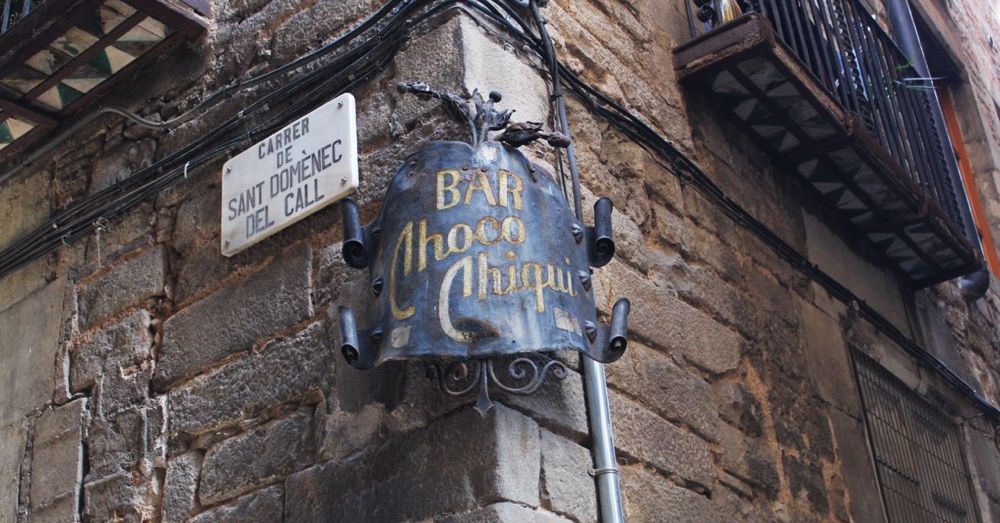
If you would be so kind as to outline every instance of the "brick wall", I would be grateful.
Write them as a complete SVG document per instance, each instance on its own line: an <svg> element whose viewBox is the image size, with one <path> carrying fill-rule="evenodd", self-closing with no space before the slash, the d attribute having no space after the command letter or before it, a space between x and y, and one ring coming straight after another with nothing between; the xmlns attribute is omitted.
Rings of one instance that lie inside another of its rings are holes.
<svg viewBox="0 0 1000 523"><path fill-rule="evenodd" d="M0 280L0 521L461 521L596 521L596 511L581 374L575 370L531 396L499 397L497 409L482 419L469 406L470 398L445 398L425 377L421 365L389 364L368 372L353 371L339 357L335 305L348 304L363 314L368 293L361 272L349 270L340 259L339 208L331 207L230 259L219 255L220 161L203 168L104 229ZM570 119L579 154L586 209L598 194L612 197L618 258L595 274L595 297L604 315L618 295L633 300L629 351L607 370L626 511L631 521L878 521L884 519L847 346L864 349L919 391L934 391L963 418L979 412L938 378L774 253L671 173L662 162L569 98ZM688 35L681 1L557 0L545 9L561 58L584 78L634 111L696 161L733 199L958 371L988 399L1000 404L995 295L971 305L961 301L953 282L916 294L859 254L802 204L795 187L697 93L681 92L672 69L671 49ZM546 84L539 61L500 41L468 15L453 13L434 29L418 33L382 75L357 90L363 175L358 198L365 216L374 216L384 187L406 152L424 140L462 137L462 129L436 106L396 94L395 82L417 80L452 89L499 89L518 118L548 121ZM378 5L372 1L246 0L216 3L212 30L203 42L170 55L118 95L151 117L170 118L240 72L276 67L344 29ZM168 133L150 132L109 117L81 132L33 170L0 187L0 245L20 236L48 214L179 148L229 116L250 92ZM1000 503L997 454L983 439L991 429L976 419L966 428L981 507ZM537 162L552 165L550 151L531 150Z"/></svg>

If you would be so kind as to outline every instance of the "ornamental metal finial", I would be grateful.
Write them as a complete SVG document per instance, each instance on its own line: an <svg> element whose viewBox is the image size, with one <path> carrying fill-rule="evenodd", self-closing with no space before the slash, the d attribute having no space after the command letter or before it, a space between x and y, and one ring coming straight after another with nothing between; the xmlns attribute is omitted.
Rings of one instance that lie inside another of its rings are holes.
<svg viewBox="0 0 1000 523"><path fill-rule="evenodd" d="M543 124L538 122L509 123L514 110L497 110L494 105L502 100L502 95L497 91L491 91L487 99L483 99L478 89L474 89L470 96L464 97L445 91L434 90L425 82L400 82L397 87L401 92L414 94L422 99L438 99L443 102L450 115L468 124L471 136L470 145L477 147L490 139L489 135L490 131L503 131L496 140L516 148L539 139L545 139L551 146L564 148L570 146L570 139L565 135L557 131L548 132L543 129Z"/></svg>

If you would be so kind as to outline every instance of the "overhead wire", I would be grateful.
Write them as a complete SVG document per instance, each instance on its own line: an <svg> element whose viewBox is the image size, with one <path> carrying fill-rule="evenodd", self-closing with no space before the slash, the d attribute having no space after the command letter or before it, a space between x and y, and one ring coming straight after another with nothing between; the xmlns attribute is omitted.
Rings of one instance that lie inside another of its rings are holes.
<svg viewBox="0 0 1000 523"><path fill-rule="evenodd" d="M281 121L310 103L316 103L319 92L346 76L360 80L366 78L385 65L398 48L405 35L401 30L406 22L405 16L411 14L421 3L410 0L408 9L392 10L393 16L369 39L352 47L343 55L299 79L278 88L242 108L238 113L195 141L144 169L140 170L57 214L40 227L0 253L0 276L29 261L89 232L96 218L114 216L126 209L135 201L139 201L157 192L176 178L181 165L198 167L215 156L243 142L273 132L272 128L281 126ZM209 154L198 154L204 148L239 127L243 120L258 111L268 109L271 103L279 103L295 96L297 101L293 103L290 110L282 111L270 119L274 123L241 133L235 138L209 150ZM444 6L438 6L427 10L418 20L426 19L441 11ZM363 64L373 55L381 59L374 62L378 67ZM374 18L367 23L359 24L359 28L373 28ZM356 28L337 41L359 32ZM355 86L358 81L351 81L343 87ZM312 91L302 91L318 84ZM383 8L375 14L387 12Z"/></svg>
<svg viewBox="0 0 1000 523"><path fill-rule="evenodd" d="M729 218L750 232L790 265L824 288L830 295L845 304L859 317L867 321L883 334L896 343L908 354L927 368L931 369L947 383L998 422L1000 422L1000 408L985 399L970 385L943 362L917 343L862 299L799 252L735 201L677 147L620 104L587 83L561 63L558 72L587 108L607 121L618 130L667 162L671 173L680 178L683 184L692 186L713 203ZM521 33L502 17L490 14L491 18L544 57L547 51L537 37L528 33Z"/></svg>
<svg viewBox="0 0 1000 523"><path fill-rule="evenodd" d="M503 0L392 0L340 36L297 59L255 77L229 84L207 96L182 116L205 109L225 96L267 83L343 48L351 47L345 54L294 79L256 100L215 128L186 146L56 214L41 226L0 252L0 277L29 262L91 232L99 218L113 218L169 186L182 174L183 166L198 168L234 147L279 128L283 118L296 113L284 110L269 119L269 127L258 127L233 135L246 119L305 92L313 98L359 84L361 79L348 79L339 90L330 75L342 81L347 64L372 64L367 59L379 49L382 67L389 63L413 28L452 6L461 5L474 9L544 59L547 54L544 41L531 31L529 22ZM665 161L671 173L697 190L734 222L744 227L790 265L818 284L885 335L927 368L932 369L957 391L1000 423L1000 409L988 401L938 358L919 345L863 300L813 263L733 200L676 146L619 103L590 85L560 62L557 71L568 87L590 111L606 120L616 129ZM319 100L301 97L293 106L300 111ZM355 37L375 32L362 42L349 45ZM410 20L406 17L427 6L423 13ZM365 79L379 70L369 67Z"/></svg>

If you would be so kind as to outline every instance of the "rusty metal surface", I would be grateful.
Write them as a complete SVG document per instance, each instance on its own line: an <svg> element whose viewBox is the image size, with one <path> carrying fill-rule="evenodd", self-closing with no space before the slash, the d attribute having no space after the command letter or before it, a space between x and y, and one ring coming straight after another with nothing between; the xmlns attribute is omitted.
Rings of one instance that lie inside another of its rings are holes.
<svg viewBox="0 0 1000 523"><path fill-rule="evenodd" d="M628 304L624 299L616 308L615 329L598 323L591 291L591 267L606 264L615 251L610 236L611 201L603 199L595 206L596 228L577 222L556 181L514 148L489 140L475 147L459 142L430 142L409 158L390 182L380 214L371 225L360 227L354 202L345 202L345 260L353 267L368 267L375 304L370 318L355 318L351 310L341 309L342 349L347 360L356 368L370 368L385 361L425 357L482 359L514 354L572 349L604 363L620 358L626 346L624 333ZM366 328L355 331L355 323Z"/></svg>

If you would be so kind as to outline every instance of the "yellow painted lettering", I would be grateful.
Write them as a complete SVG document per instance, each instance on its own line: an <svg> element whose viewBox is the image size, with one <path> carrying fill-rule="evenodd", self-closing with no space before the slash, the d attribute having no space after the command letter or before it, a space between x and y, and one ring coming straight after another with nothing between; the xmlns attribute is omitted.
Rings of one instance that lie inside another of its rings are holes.
<svg viewBox="0 0 1000 523"><path fill-rule="evenodd" d="M472 292L472 275L473 265L471 256L466 256L448 268L444 275L438 298L438 311L439 321L442 329L450 338L463 343L471 342L471 337L468 333L457 330L450 320L450 296L451 288L458 272L462 271L462 297L469 297Z"/></svg>
<svg viewBox="0 0 1000 523"><path fill-rule="evenodd" d="M501 229L500 222L495 218L491 216L485 216L478 221L476 227L476 239L481 245L488 246L496 245L501 240ZM496 234L492 239L487 239L486 228L488 223Z"/></svg>
<svg viewBox="0 0 1000 523"><path fill-rule="evenodd" d="M445 258L447 254L444 247L444 241L441 234L436 233L428 235L427 230L428 221L425 217L419 221L418 243L417 241L418 253L418 272L422 271L426 268L427 260L427 248L429 242L433 242L434 254L435 260L439 261Z"/></svg>
<svg viewBox="0 0 1000 523"><path fill-rule="evenodd" d="M521 270L521 278L525 289L533 289L535 294L536 304L536 311L540 313L545 312L544 299L544 290L547 286L547 282L542 280L542 267L539 263L527 262L522 265Z"/></svg>
<svg viewBox="0 0 1000 523"><path fill-rule="evenodd" d="M447 237L447 243L448 251L447 255L462 253L471 247L473 239L473 233L471 227L462 223L457 223L449 231ZM462 244L458 243L458 237L461 230Z"/></svg>
<svg viewBox="0 0 1000 523"><path fill-rule="evenodd" d="M446 209L454 206L459 203L461 196L459 191L456 187L460 179L460 174L454 170L444 170L438 172L436 176L437 183L436 198L436 206L438 210ZM445 181L446 177L450 179L450 183Z"/></svg>
<svg viewBox="0 0 1000 523"><path fill-rule="evenodd" d="M514 173L506 170L499 170L499 205L502 207L507 207L511 201L515 210L522 210L522 199L523 183L520 177Z"/></svg>
<svg viewBox="0 0 1000 523"><path fill-rule="evenodd" d="M513 216L506 216L501 223L501 235L504 240L512 244L517 245L524 243L526 239L526 229L523 222L519 217Z"/></svg>
<svg viewBox="0 0 1000 523"><path fill-rule="evenodd" d="M399 258L400 248L404 249L402 264L404 276L409 274L412 270L412 261L413 225L412 221L405 225L394 247L389 274L389 300L392 314L396 320L405 320L415 314L415 307L413 306L402 308L398 305L396 293L397 273L399 269Z"/></svg>
<svg viewBox="0 0 1000 523"><path fill-rule="evenodd" d="M468 185L465 193L464 200L464 205L470 205L473 196L476 190L482 192L489 206L496 206L497 203L490 180L486 172L481 171L477 171L477 175L473 179Z"/></svg>

